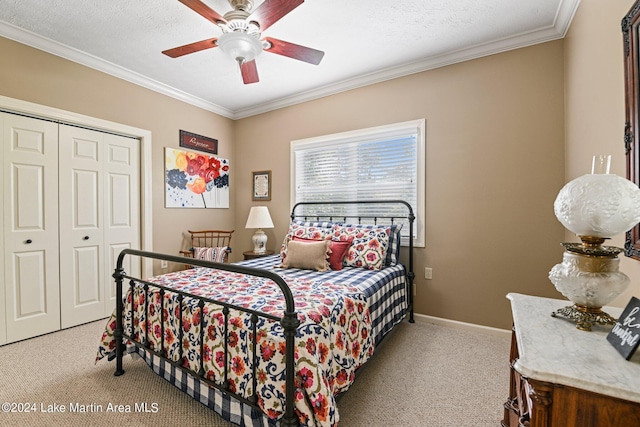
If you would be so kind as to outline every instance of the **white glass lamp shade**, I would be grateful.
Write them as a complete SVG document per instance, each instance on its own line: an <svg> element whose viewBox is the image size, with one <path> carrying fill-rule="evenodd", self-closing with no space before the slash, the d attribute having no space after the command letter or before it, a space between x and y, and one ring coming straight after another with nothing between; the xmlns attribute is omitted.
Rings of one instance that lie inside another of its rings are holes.
<svg viewBox="0 0 640 427"><path fill-rule="evenodd" d="M626 290L630 283L629 277L618 270L620 258L588 257L565 251L563 257L563 262L554 266L549 274L549 278L559 292L574 303L584 307L601 307L607 304Z"/></svg>
<svg viewBox="0 0 640 427"><path fill-rule="evenodd" d="M255 37L249 34L242 32L229 32L221 35L217 41L218 46L227 54L239 62L252 61L263 49L262 43Z"/></svg>
<svg viewBox="0 0 640 427"><path fill-rule="evenodd" d="M640 222L640 188L631 181L614 174L587 174L570 181L560 191L554 203L554 211L557 218L567 229L579 236L587 236L605 238L610 238L630 229Z"/></svg>
<svg viewBox="0 0 640 427"><path fill-rule="evenodd" d="M252 238L254 246L253 253L262 254L266 252L267 237L262 228L273 228L274 226L267 207L265 206L253 206L250 211L245 227L246 228L255 228L257 229Z"/></svg>

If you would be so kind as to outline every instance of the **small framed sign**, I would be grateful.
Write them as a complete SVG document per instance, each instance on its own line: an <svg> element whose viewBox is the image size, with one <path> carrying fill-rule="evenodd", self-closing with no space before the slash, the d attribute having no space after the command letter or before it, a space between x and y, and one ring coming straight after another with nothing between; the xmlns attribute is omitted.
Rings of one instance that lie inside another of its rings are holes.
<svg viewBox="0 0 640 427"><path fill-rule="evenodd" d="M271 171L259 171L257 172L252 172L253 189L252 198L253 201L271 201Z"/></svg>
<svg viewBox="0 0 640 427"><path fill-rule="evenodd" d="M207 152L213 154L217 154L218 144L218 140L189 132L180 129L180 136L179 145L189 149L202 151Z"/></svg>
<svg viewBox="0 0 640 427"><path fill-rule="evenodd" d="M630 301L616 322L611 331L607 336L607 341L627 360L631 359L640 342L640 300L633 296Z"/></svg>

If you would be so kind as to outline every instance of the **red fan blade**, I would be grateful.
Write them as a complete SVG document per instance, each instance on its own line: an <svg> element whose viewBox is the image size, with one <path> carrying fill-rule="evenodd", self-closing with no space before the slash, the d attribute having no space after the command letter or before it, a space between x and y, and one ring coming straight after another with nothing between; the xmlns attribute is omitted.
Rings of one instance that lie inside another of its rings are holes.
<svg viewBox="0 0 640 427"><path fill-rule="evenodd" d="M194 11L213 23L217 25L219 22L226 23L226 21L223 17L203 3L199 0L177 0L179 1Z"/></svg>
<svg viewBox="0 0 640 427"><path fill-rule="evenodd" d="M211 48L217 47L216 42L217 38L212 38L174 48L162 51L162 53L173 58L176 58L188 54Z"/></svg>
<svg viewBox="0 0 640 427"><path fill-rule="evenodd" d="M269 37L263 38L272 45L264 50L267 51L302 61L316 65L318 65L324 56L324 52L307 47Z"/></svg>
<svg viewBox="0 0 640 427"><path fill-rule="evenodd" d="M294 9L304 2L304 0L265 0L256 10L252 12L248 19L257 21L260 25L261 32L264 31L269 27Z"/></svg>
<svg viewBox="0 0 640 427"><path fill-rule="evenodd" d="M255 83L259 81L257 69L256 64L254 59L250 61L245 61L240 63L241 72L243 79L243 83L248 84Z"/></svg>

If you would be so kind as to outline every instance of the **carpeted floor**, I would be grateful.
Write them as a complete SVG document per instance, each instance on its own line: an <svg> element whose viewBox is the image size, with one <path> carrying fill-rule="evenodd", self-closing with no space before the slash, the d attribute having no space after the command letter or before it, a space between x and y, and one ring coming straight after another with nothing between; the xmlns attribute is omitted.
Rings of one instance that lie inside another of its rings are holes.
<svg viewBox="0 0 640 427"><path fill-rule="evenodd" d="M98 342L106 321L99 321L55 333L0 347L0 425L92 427L120 425L141 426L194 426L227 427L232 425L155 375L141 359L124 358L125 375L113 377L114 363L103 360L94 365ZM430 427L494 427L500 424L503 414L503 404L508 394L508 375L509 337L474 332L418 321L414 324L402 323L387 337L374 356L359 372L355 384L338 401L341 427L385 427L389 426ZM5 411L5 401L9 404L21 413ZM110 403L115 412L107 412Z"/></svg>

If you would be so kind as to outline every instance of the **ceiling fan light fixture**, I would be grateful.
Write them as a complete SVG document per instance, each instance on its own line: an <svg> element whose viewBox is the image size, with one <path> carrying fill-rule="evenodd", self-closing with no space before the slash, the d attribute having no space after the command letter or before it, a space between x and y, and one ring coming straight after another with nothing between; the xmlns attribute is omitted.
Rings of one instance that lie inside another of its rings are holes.
<svg viewBox="0 0 640 427"><path fill-rule="evenodd" d="M252 10L255 0L228 0L233 9L222 16L208 6L201 0L178 0L192 10L208 20L218 26L222 33L221 37L208 39L166 50L161 53L173 58L215 47L219 47L225 55L229 55L238 62L244 84L258 83L259 79L255 58L264 50L290 58L315 65L319 64L325 52L266 36L262 41L261 33L301 4L305 0L263 0L256 10Z"/></svg>
<svg viewBox="0 0 640 427"><path fill-rule="evenodd" d="M263 47L262 43L255 36L242 32L229 32L221 35L217 41L218 46L228 55L240 62L251 61L262 51Z"/></svg>

